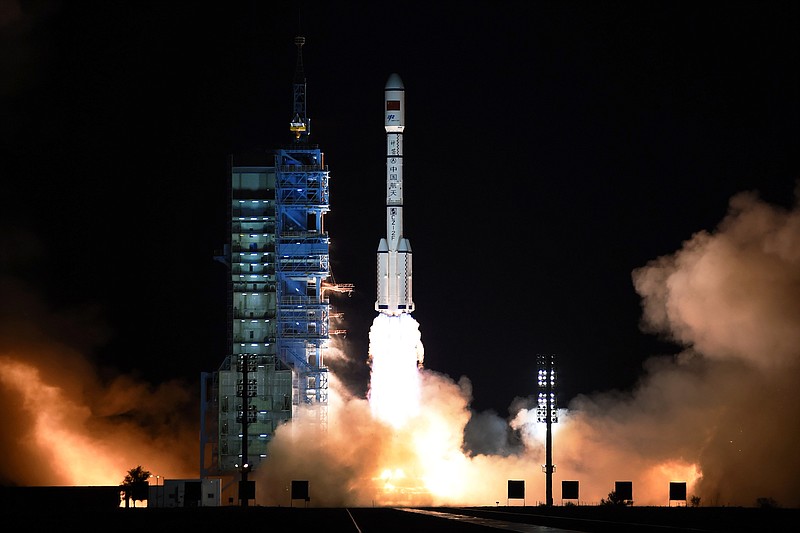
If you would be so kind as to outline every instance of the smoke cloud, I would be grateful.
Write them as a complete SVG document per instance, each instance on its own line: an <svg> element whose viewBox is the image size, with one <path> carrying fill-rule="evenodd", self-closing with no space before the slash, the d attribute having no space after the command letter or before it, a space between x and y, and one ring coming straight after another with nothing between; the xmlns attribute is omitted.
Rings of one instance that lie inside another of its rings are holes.
<svg viewBox="0 0 800 533"><path fill-rule="evenodd" d="M770 498L785 506L800 506L800 459L793 452L794 438L800 435L800 390L798 386L800 350L800 212L768 205L751 192L732 197L729 212L714 232L699 231L672 255L661 257L632 272L634 287L643 300L642 328L649 333L662 335L684 347L679 354L650 357L634 389L576 396L554 426L554 494L557 504L561 480L580 481L580 503L597 503L614 489L615 481L632 481L636 505L668 505L670 481L685 481L689 496L699 496L702 505L755 505L758 498ZM535 404L527 398L514 399L512 420L503 420L492 412L470 412L471 386L467 377L457 381L427 369L420 372L423 411L398 431L371 418L367 401L349 396L333 381L332 416L326 432L287 426L276 433L271 460L256 477L267 504L290 505L290 480L309 480L314 506L390 504L489 505L505 501L507 479L525 480L529 504L544 500L544 427L536 422Z"/></svg>
<svg viewBox="0 0 800 533"><path fill-rule="evenodd" d="M464 378L459 384L444 375L424 369L421 374L421 402L424 408L400 429L374 418L368 400L345 395L343 385L334 378L331 382L330 420L326 431L321 431L317 425L288 424L278 429L270 449L270 458L255 475L260 505L290 505L291 480L308 480L313 506L429 505L486 504L503 498L507 478L531 471L523 455L504 457L479 455L470 457L464 450L464 429L470 419L468 381Z"/></svg>
<svg viewBox="0 0 800 533"><path fill-rule="evenodd" d="M554 426L554 497L558 504L562 479L580 481L580 503L597 503L614 489L614 481L632 481L636 505L668 505L669 481L687 481L688 494L699 496L703 505L755 505L757 498L771 498L783 506L800 507L800 459L793 450L800 428L800 211L764 203L754 192L733 196L727 214L715 230L697 232L675 253L655 259L632 273L633 286L642 299L642 329L678 343L679 353L648 358L638 382L631 390L576 396ZM107 336L95 308L53 310L29 287L8 276L0 281L0 406L5 414L0 443L6 461L0 463L0 483L33 484L117 484L137 464L168 477L196 477L197 430L191 413L196 398L182 383L165 383L156 387L127 376L101 380L86 355ZM331 376L328 418L323 427L302 420L316 420L318 413L308 411L276 431L269 458L256 473L258 505L290 505L291 480L309 480L312 506L396 505L492 505L506 502L507 480L525 480L527 505L544 501L544 426L537 423L534 398L514 398L510 419L471 411L472 387L467 376L457 380L426 368L419 371L419 411L398 428L376 419L362 394L352 394L335 374ZM333 346L339 362L361 359L342 346ZM38 249L26 238L29 254Z"/></svg>
<svg viewBox="0 0 800 533"><path fill-rule="evenodd" d="M0 428L0 451L5 459L0 464L0 485L119 485L129 469L139 465L163 477L196 477L197 455L196 395L185 383L169 382L154 386L123 375L101 377L90 357L92 350L106 340L109 334L101 318L101 310L90 305L64 309L55 309L32 287L14 276L4 274L0 279L0 406L4 422ZM16 271L40 259L42 250L34 236L14 231L0 234L0 244L4 250L15 250L14 254L5 255L0 263L4 273Z"/></svg>
<svg viewBox="0 0 800 533"><path fill-rule="evenodd" d="M643 297L644 327L669 338L688 348L672 362L652 361L636 399L648 400L662 413L670 413L662 427L663 441L697 464L701 474L695 491L710 503L752 505L757 497L771 497L783 505L800 506L800 459L793 451L793 443L800 431L800 209L786 210L761 201L755 193L740 193L730 200L729 213L714 232L698 232L673 256L663 257L632 273L636 290Z"/></svg>

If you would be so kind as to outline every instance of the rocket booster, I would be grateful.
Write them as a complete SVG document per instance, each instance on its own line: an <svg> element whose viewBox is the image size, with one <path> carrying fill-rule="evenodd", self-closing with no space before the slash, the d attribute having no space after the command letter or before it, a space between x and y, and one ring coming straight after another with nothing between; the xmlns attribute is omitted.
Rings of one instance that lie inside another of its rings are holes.
<svg viewBox="0 0 800 533"><path fill-rule="evenodd" d="M387 218L386 237L380 239L377 254L377 296L375 310L388 315L398 315L411 312L415 309L412 299L412 255L409 241L403 237L403 133L405 122L404 86L398 74L394 73L389 77L385 87L385 97L384 106L387 143L386 160L386 212Z"/></svg>

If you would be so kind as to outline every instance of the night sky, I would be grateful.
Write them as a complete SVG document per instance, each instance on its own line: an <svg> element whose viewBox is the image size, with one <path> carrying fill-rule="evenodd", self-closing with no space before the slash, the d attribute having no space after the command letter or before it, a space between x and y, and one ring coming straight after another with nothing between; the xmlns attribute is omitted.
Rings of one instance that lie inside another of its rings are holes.
<svg viewBox="0 0 800 533"><path fill-rule="evenodd" d="M414 299L428 369L473 381L473 409L504 414L514 398L535 395L536 353L557 354L562 404L581 393L633 388L649 355L679 352L680 347L640 330L642 306L632 282L631 271L677 250L698 231L715 231L736 192L755 191L768 203L790 208L799 173L800 6L793 2L466 2L449 9L434 3L370 3L357 9L307 4L291 2L242 2L202 5L191 2L0 2L0 145L2 274L39 294L53 314L74 317L49 329L53 338L79 349L104 373L131 373L155 383L176 377L195 382L201 372L217 370L225 355L225 268L212 259L225 242L227 167L230 154L269 150L289 141L296 34L302 33L313 142L320 144L331 172L331 212L326 218L335 282L356 284L353 297L333 298L334 307L344 313L350 364L337 363L342 376L356 394L366 392L368 331L375 314L375 251L384 230L385 144L382 109L383 87L390 73L398 72L406 86L405 174L405 233L414 251Z"/></svg>

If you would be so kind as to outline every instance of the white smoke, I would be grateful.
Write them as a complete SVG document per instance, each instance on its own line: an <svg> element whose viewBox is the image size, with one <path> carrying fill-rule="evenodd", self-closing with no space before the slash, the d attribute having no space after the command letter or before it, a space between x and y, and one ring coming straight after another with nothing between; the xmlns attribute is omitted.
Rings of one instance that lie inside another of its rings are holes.
<svg viewBox="0 0 800 533"><path fill-rule="evenodd" d="M636 505L668 505L670 481L686 481L689 495L700 497L702 505L754 505L757 498L771 498L783 505L800 506L800 462L793 450L794 436L800 435L800 337L800 213L765 204L750 192L732 198L728 215L715 231L695 234L676 254L662 257L633 272L634 286L643 299L643 328L652 333L663 334L685 346L683 353L649 358L633 390L576 396L553 427L556 504L563 479L580 482L580 503L597 503L615 489L615 481L632 481ZM259 476L268 504L286 502L286 488L291 479L310 479L314 505L369 505L387 501L386 487L420 491L412 503L438 505L490 505L504 500L507 479L525 480L528 504L544 501L544 426L536 422L535 404L529 399L514 399L511 421L501 420L494 412L474 413L469 408L472 391L467 377L457 381L427 369L419 371L420 410L409 414L405 424L394 427L375 418L367 401L334 392L331 422L325 435L300 434L287 428L275 435L272 458ZM382 352L372 350L373 365ZM415 348L406 347L406 355L411 359ZM372 383L371 394L375 394L379 383Z"/></svg>

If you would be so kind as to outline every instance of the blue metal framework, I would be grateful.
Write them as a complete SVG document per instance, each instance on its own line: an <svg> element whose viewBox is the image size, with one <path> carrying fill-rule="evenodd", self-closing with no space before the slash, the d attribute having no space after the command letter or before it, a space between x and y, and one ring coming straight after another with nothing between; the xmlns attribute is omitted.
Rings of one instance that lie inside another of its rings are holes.
<svg viewBox="0 0 800 533"><path fill-rule="evenodd" d="M293 405L327 405L327 369L324 365L322 352L325 342L329 339L330 307L323 284L330 275L329 258L329 235L324 231L323 217L329 210L328 168L323 164L323 155L316 146L299 143L291 147L278 150L276 157L276 256L278 351L279 358L294 370L296 384ZM324 413L320 412L321 421L325 422Z"/></svg>
<svg viewBox="0 0 800 533"><path fill-rule="evenodd" d="M323 361L323 353L330 336L330 304L325 290L339 287L325 282L329 277L329 237L322 222L329 209L329 173L318 147L300 142L275 152L273 165L231 166L229 237L225 254L217 258L228 267L228 340L230 352L217 372L203 374L201 417L201 474L236 471L246 462L252 470L267 456L267 447L277 427L295 417L327 428L328 370Z"/></svg>

